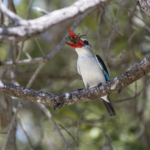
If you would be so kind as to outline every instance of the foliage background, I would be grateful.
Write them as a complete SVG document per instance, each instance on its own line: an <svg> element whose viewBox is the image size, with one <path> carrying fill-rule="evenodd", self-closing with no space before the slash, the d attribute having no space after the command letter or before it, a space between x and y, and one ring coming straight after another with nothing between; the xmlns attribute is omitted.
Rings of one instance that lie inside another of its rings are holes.
<svg viewBox="0 0 150 150"><path fill-rule="evenodd" d="M150 96L149 89L150 91L149 80L149 74L143 78L123 89L120 94L111 94L110 97L116 110L117 114L115 117L109 117L101 100L97 100L64 107L59 110L55 111L51 108L47 107L51 112L56 123L62 125L71 133L73 137L76 137L78 132L78 150L95 150L100 149L104 146L105 140L104 136L101 130L95 126L103 128L108 135L114 150L135 150L150 150L149 140L150 142L150 117L150 102L149 100ZM89 41L92 46L94 53L102 56L102 51L104 55L104 59L108 66L111 79L121 74L144 58L150 52L150 27L150 22L140 8L136 1L137 0L130 0L122 1L119 8L119 0L114 0L106 4L105 8L99 8L88 15L80 25L75 29L75 33L85 34L85 38ZM81 77L77 74L76 65L77 55L73 48L66 45L64 45L59 53L45 65L30 88L37 90L54 93L61 93L76 90L84 87ZM51 123L39 108L33 103L28 101L22 100L22 108L18 111L22 122L25 126L31 142L35 150L41 150L56 149L60 150L64 149L63 145L57 133ZM50 53L59 43L69 28L77 18L78 16L68 20L52 27L43 34L37 37L44 54ZM12 108L17 106L18 100L14 100L7 96L0 95L0 120L1 124L0 131L0 148L3 145L12 115ZM63 8L68 6L75 2L74 0L33 0L31 9L29 19L33 19L42 16L42 14L33 10L32 7L37 6L50 12L54 10ZM26 86L26 85L38 66L38 64L31 65L23 65L13 67L15 74L15 80L22 86ZM16 119L14 131L16 136L16 144L19 150L29 150L27 139L22 129L18 119ZM43 57L36 42L34 37L25 42L24 49L29 53L32 58ZM29 0L13 0L19 17L26 18ZM7 61L8 53L8 44L0 44L0 61ZM10 83L11 81L9 73L10 66L7 70L2 78L3 81ZM116 30L111 38L111 42L108 53L108 46L113 28L112 23L124 35L120 35ZM72 138L60 127L59 127L66 139L68 144L72 143ZM7 149L12 149L13 145L12 134L8 143ZM98 23L100 10L105 10L105 12L100 23ZM22 53L20 60L27 59L26 55ZM13 59L15 59L17 50L14 48L13 55ZM76 143L73 143L69 149L74 149ZM120 9L118 19L116 20L118 9ZM0 67L1 72L6 67ZM18 44L18 50L21 46L21 43ZM100 36L100 42L98 39L98 32ZM117 58L120 53L122 54L121 57ZM77 124L80 127L77 129ZM89 125L86 123L92 123ZM111 57L116 59L111 59ZM125 52L121 53L124 50Z"/></svg>

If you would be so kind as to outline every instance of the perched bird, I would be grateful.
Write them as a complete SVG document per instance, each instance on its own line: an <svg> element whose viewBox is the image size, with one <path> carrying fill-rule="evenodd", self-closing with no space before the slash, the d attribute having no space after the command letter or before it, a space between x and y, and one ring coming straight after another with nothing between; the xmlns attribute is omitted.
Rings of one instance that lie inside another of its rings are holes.
<svg viewBox="0 0 150 150"><path fill-rule="evenodd" d="M65 43L74 48L78 55L77 66L77 70L79 74L82 78L86 89L94 87L101 83L103 83L107 81L109 81L109 75L106 67L103 61L98 55L94 55L90 44L86 39L81 38L74 33L69 29L68 30L70 35L69 37L72 43ZM110 101L109 96L105 96L101 97L110 116L114 116L116 114L114 109Z"/></svg>

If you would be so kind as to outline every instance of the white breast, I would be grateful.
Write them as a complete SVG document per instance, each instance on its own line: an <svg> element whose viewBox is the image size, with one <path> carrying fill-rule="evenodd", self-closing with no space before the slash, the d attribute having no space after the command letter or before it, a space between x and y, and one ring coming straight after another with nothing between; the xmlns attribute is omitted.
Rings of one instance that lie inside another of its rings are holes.
<svg viewBox="0 0 150 150"><path fill-rule="evenodd" d="M77 63L80 70L80 72L84 82L86 88L91 87L97 86L100 83L102 83L106 82L105 76L104 76L103 72L99 66L94 56L90 57L92 56L79 56L78 59Z"/></svg>

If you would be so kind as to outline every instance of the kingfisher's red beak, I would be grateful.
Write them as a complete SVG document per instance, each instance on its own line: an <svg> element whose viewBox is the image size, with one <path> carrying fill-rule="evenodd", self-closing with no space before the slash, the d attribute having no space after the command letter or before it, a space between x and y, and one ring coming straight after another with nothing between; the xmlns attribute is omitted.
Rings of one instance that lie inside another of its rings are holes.
<svg viewBox="0 0 150 150"><path fill-rule="evenodd" d="M85 45L82 40L79 40L78 42L74 44L70 43L65 43L74 48L82 48L84 45L85 47ZM78 39L79 38L74 32L73 34L73 30L72 32L68 27L68 31L70 35L72 38L73 39Z"/></svg>

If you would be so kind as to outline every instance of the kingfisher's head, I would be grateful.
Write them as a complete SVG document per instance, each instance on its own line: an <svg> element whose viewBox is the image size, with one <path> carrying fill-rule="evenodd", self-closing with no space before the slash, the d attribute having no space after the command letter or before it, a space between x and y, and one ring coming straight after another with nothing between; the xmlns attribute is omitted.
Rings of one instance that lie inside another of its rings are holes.
<svg viewBox="0 0 150 150"><path fill-rule="evenodd" d="M90 43L89 44L88 40L81 38L81 36L78 36L69 29L68 30L69 34L70 34L69 38L72 43L65 43L74 48L75 48L75 49L78 54L83 53L93 53L92 50Z"/></svg>

